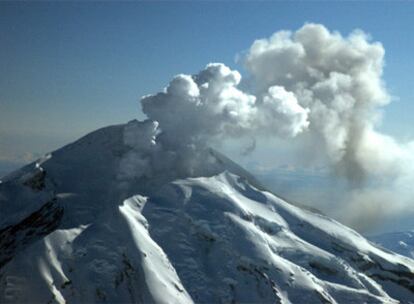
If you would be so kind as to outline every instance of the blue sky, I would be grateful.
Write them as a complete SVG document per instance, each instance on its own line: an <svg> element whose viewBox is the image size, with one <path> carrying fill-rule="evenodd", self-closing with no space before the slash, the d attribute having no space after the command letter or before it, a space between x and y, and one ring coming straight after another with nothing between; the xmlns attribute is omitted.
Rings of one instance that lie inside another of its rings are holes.
<svg viewBox="0 0 414 304"><path fill-rule="evenodd" d="M359 28L371 34L374 40L383 42L386 52L385 79L391 94L400 97L387 107L382 130L401 138L410 138L414 131L411 121L414 105L411 100L413 95L412 81L414 42L412 38L414 3L402 2L311 2L235 2L170 3L164 2L78 3L0 3L0 161L20 161L32 153L44 153L99 127L141 117L138 101L140 96L157 91L166 85L171 77L178 73L195 73L210 62L222 62L243 72L242 64L236 63L235 56L247 49L255 39L267 37L276 31L283 29L296 30L306 22L322 23L332 30L337 30L346 35L355 28Z"/></svg>

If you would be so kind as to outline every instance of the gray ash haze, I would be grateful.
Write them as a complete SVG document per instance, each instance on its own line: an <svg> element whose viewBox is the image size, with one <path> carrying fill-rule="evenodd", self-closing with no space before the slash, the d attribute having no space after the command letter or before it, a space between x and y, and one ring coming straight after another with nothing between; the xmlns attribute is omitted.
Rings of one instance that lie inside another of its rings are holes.
<svg viewBox="0 0 414 304"><path fill-rule="evenodd" d="M282 137L285 141L294 140L300 157L310 162L323 160L333 175L347 180L347 191L338 200L337 217L346 223L363 230L385 218L413 212L413 191L411 187L414 181L413 168L414 142L399 142L392 137L377 131L385 107L392 99L382 78L385 52L383 46L361 30L356 30L346 36L329 30L320 24L306 24L296 31L279 31L268 38L256 40L240 58L247 71L246 80L243 85L241 74L221 63L211 63L194 75L177 74L161 92L141 97L142 111L147 115L148 134L143 134L137 145L146 147L140 151L151 149L162 150L165 155L157 161L150 160L140 152L125 159L125 168L145 166L140 172L154 171L154 166L161 166L166 155L176 161L175 151L190 151L195 154L203 152L206 147L235 139L249 141L243 150L246 154L255 149L257 139L275 140ZM186 164L190 171L192 164Z"/></svg>

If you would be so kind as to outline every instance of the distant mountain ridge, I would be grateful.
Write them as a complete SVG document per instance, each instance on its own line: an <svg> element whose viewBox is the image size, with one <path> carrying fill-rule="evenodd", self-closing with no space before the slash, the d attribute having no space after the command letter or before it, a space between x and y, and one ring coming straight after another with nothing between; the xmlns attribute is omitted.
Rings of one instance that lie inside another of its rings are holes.
<svg viewBox="0 0 414 304"><path fill-rule="evenodd" d="M384 248L391 250L399 254L406 256L410 258L414 258L414 231L403 231L397 232L386 233L374 236L368 237L372 242L376 243Z"/></svg>
<svg viewBox="0 0 414 304"><path fill-rule="evenodd" d="M414 260L382 249L367 240L356 232L325 216L291 204L265 190L253 176L224 156L214 150L207 150L203 156L204 163L195 168L190 176L184 176L185 170L157 175L120 175L119 170L131 149L124 141L125 129L141 128L139 121L127 124L108 127L98 130L3 178L0 189L0 303L66 303L260 303L414 303Z"/></svg>

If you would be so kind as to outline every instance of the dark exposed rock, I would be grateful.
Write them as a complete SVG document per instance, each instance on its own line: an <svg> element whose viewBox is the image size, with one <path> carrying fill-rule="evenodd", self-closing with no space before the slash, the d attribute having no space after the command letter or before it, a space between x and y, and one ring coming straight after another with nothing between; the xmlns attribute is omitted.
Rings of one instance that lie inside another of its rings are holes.
<svg viewBox="0 0 414 304"><path fill-rule="evenodd" d="M31 188L35 191L40 191L44 189L46 185L45 182L46 175L46 171L42 170L40 170L34 174L30 179L26 180L23 184Z"/></svg>
<svg viewBox="0 0 414 304"><path fill-rule="evenodd" d="M17 252L44 236L49 234L57 228L63 215L63 208L57 204L57 199L52 199L52 200L43 205L42 207L28 216L17 224L8 226L0 230L0 269L10 261Z"/></svg>

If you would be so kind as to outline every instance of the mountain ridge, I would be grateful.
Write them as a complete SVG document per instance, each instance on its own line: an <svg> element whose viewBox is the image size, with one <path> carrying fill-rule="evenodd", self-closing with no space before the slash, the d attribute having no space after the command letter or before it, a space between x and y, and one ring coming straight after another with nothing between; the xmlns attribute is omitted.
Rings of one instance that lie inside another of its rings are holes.
<svg viewBox="0 0 414 304"><path fill-rule="evenodd" d="M2 213L0 220L0 295L4 303L24 302L29 299L33 302L79 302L190 303L194 302L317 303L410 303L414 296L414 260L380 249L351 229L325 216L293 205L267 191L246 171L218 152L208 149L202 153L189 175L186 170L176 171L171 170L159 176L160 169L132 174L138 168L147 168L141 164L157 161L148 157L148 152L132 147L127 140L132 130L139 133L146 126L144 122L133 121L127 124L108 127L95 131L31 164L6 176L0 185L0 206ZM177 160L193 164L192 159L181 159L179 154Z"/></svg>
<svg viewBox="0 0 414 304"><path fill-rule="evenodd" d="M393 251L410 258L414 258L414 231L402 231L400 232L391 232L373 236L368 237L368 239L377 244L389 250Z"/></svg>

